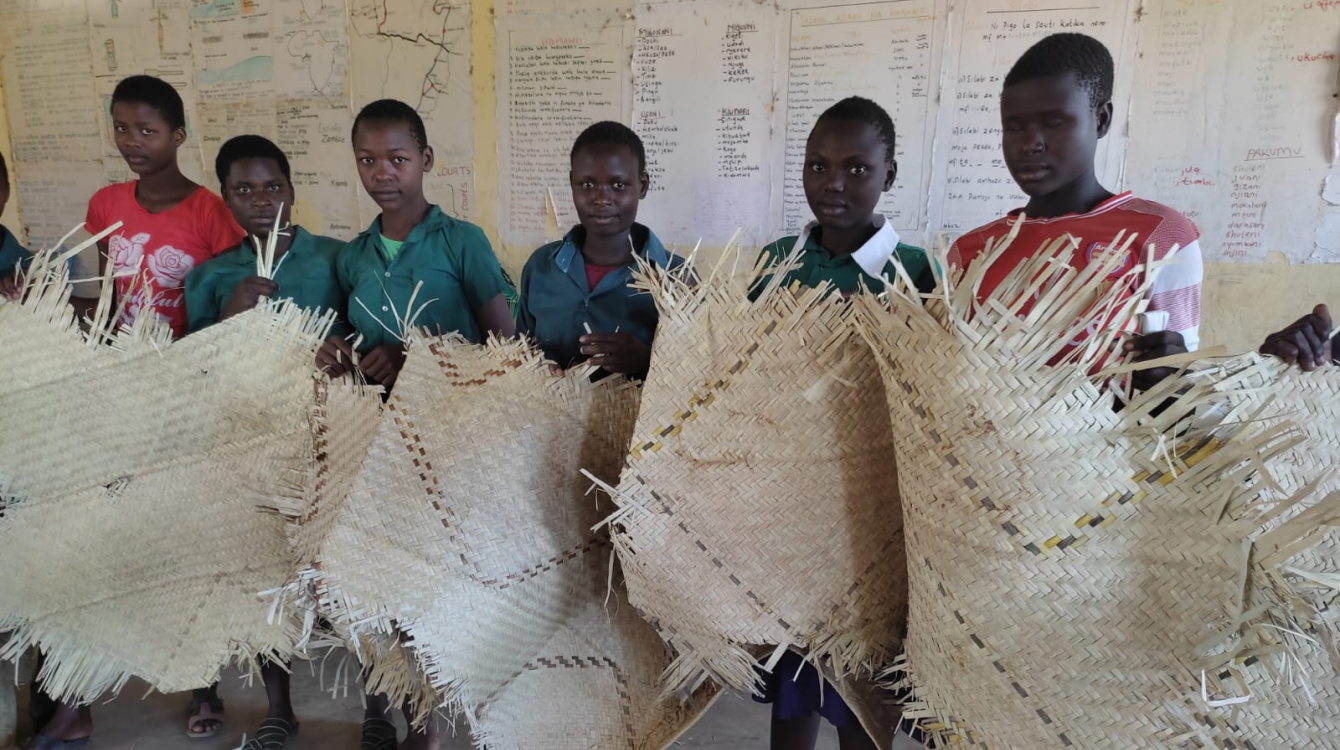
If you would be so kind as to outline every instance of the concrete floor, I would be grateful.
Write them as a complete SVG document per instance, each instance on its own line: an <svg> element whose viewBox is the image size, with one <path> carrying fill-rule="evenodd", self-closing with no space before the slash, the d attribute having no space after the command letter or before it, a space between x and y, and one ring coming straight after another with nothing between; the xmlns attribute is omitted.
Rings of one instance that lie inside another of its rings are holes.
<svg viewBox="0 0 1340 750"><path fill-rule="evenodd" d="M95 738L83 750L233 750L238 747L243 732L252 732L264 715L266 701L259 681L251 688L234 673L224 678L220 690L226 704L228 723L223 733L212 739L191 740L184 737L186 695L143 697L147 686L135 680L115 700L94 706ZM299 738L289 744L289 750L354 750L357 746L362 708L357 694L335 700L321 691L319 677L302 668L294 670L293 691L295 707L303 726ZM726 695L674 747L722 750L765 750L768 746L769 707L740 696ZM473 750L463 725L457 725L457 736L444 738L440 750ZM816 750L839 750L835 732L825 725ZM894 750L918 750L915 744L907 740L896 745ZM26 705L20 716L22 737L28 734L22 723L26 718Z"/></svg>

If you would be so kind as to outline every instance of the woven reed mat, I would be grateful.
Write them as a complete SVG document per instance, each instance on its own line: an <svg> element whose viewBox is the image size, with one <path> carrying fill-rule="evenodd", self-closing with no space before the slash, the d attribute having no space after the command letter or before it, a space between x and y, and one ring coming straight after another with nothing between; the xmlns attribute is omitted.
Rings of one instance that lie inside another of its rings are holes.
<svg viewBox="0 0 1340 750"><path fill-rule="evenodd" d="M1334 748L1340 732L1332 638L1318 629L1329 614L1299 594L1308 582L1287 569L1286 558L1316 544L1336 515L1339 496L1279 493L1270 471L1280 453L1297 449L1303 437L1287 420L1300 388L1337 393L1335 376L1281 375L1282 365L1253 356L1198 366L1168 380L1116 413L1113 393L1091 376L1144 303L1113 293L1139 277L1109 278L1117 269L1098 263L1079 273L1067 265L1074 248L1057 242L1015 270L984 305L973 300L978 282L994 254L954 275L923 306L901 282L885 304L869 298L857 302L857 324L877 351L887 386L897 447L906 529L911 614L904 661L893 671L916 696L905 712L942 743L995 748ZM1108 322L1067 358L1061 348L1094 320ZM1303 472L1311 474L1337 460L1333 442ZM1034 298L1031 312L1016 316L1016 301Z"/></svg>
<svg viewBox="0 0 1340 750"><path fill-rule="evenodd" d="M271 492L292 493L293 477L301 475L313 394L312 359L331 319L312 317L290 306L270 303L178 342L150 315L141 315L133 327L110 333L110 297L104 297L90 334L81 333L67 304L69 292L63 260L43 253L30 271L25 301L0 307L0 508L0 630L13 631L3 656L13 658L35 643L46 652L44 686L56 696L88 702L136 674L164 692L207 686L230 659L250 665L258 655L290 656L302 625L300 617L261 598L260 592L282 585L293 568L279 515L259 508Z"/></svg>
<svg viewBox="0 0 1340 750"><path fill-rule="evenodd" d="M796 649L837 677L870 675L896 653L901 641L906 599L901 523L890 427L879 372L870 349L843 320L847 303L826 289L783 289L774 280L752 303L748 298L749 274L715 275L690 288L680 274L651 272L641 280L655 297L660 314L650 377L645 385L637 427L615 497L620 510L610 519L632 602L680 655L666 679L672 691L711 679L738 690L757 689L759 663L770 669L786 648Z"/></svg>
<svg viewBox="0 0 1340 750"><path fill-rule="evenodd" d="M637 388L613 378L592 384L581 370L554 378L538 352L513 342L471 347L462 341L409 334L409 353L361 472L326 536L317 570L320 597L336 627L350 636L378 688L395 697L421 698L424 680L450 709L466 712L478 743L493 748L662 748L690 724L714 696L702 690L686 703L661 697L658 679L672 658L658 636L614 597L606 604L612 560L607 536L592 530L604 514L580 468L612 479L625 450L637 408ZM413 653L407 666L396 643ZM401 662L385 667L381 654Z"/></svg>

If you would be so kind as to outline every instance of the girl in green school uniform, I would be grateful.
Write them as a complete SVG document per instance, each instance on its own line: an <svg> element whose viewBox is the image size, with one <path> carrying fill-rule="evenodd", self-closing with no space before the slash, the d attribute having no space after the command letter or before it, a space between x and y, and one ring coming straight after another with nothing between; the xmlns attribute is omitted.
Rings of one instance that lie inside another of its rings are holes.
<svg viewBox="0 0 1340 750"><path fill-rule="evenodd" d="M432 169L434 156L421 118L410 105L394 100L379 100L364 107L354 122L352 138L361 184L383 213L340 252L336 265L338 279L345 296L348 322L360 338L357 367L368 379L391 388L406 357L397 318L417 312L412 324L436 334L455 332L478 344L490 334L506 339L515 335L515 325L507 299L512 289L483 231L478 226L452 217L428 202L423 193L423 175ZM317 366L337 376L354 369L354 349L346 338L333 334L318 353ZM411 294L422 283L416 302L423 309L408 310Z"/></svg>
<svg viewBox="0 0 1340 750"><path fill-rule="evenodd" d="M370 227L342 249L336 258L336 277L346 299L345 308L355 341L361 339L356 352L347 338L332 334L318 353L316 365L335 377L357 369L367 378L391 389L405 361L405 351L397 315L418 314L411 324L437 334L457 332L475 344L490 336L513 338L515 326L507 299L512 289L483 231L473 224L450 217L424 198L422 177L433 168L433 154L422 119L409 105L393 100L379 100L364 107L355 119L351 137L362 186L383 211ZM398 745L396 726L388 720L389 700L385 695L367 696L360 750L434 750L438 743L432 718ZM421 283L413 311L409 311L410 298ZM406 719L412 724L412 712L405 706Z"/></svg>
<svg viewBox="0 0 1340 750"><path fill-rule="evenodd" d="M881 292L885 278L895 276L894 259L898 260L922 292L930 292L935 282L925 251L902 243L887 218L875 211L881 195L892 187L896 174L894 123L884 108L867 99L852 96L833 105L820 116L807 140L803 180L807 201L816 218L800 235L783 238L765 247L761 254L768 264L792 262L795 266L782 279L783 285L799 284L810 288L826 281L843 295L865 288ZM815 668L789 650L769 674L764 675L765 689L761 701L773 704L770 747L774 750L814 750L821 717L836 727L842 750L862 750L876 747L832 685L821 680ZM766 274L754 283L755 294L763 289L772 277Z"/></svg>
<svg viewBox="0 0 1340 750"><path fill-rule="evenodd" d="M285 299L320 314L332 309L342 316L344 299L335 274L335 258L345 242L332 238L312 235L300 226L291 226L290 214L295 198L288 158L274 143L260 136L244 135L230 139L221 147L215 163L223 200L249 237L236 247L205 262L189 274L184 285L189 329L192 333L255 307L262 297ZM261 670L269 704L267 715L242 750L281 750L300 727L291 705L289 666L263 660ZM257 254L250 238L267 243L277 218L284 229L276 239L274 280L257 276ZM340 336L346 332L346 325L338 319L332 332Z"/></svg>
<svg viewBox="0 0 1340 750"><path fill-rule="evenodd" d="M580 223L560 241L546 244L534 252L522 271L517 310L517 331L533 337L548 358L562 369L587 361L607 372L646 377L658 314L651 296L629 287L637 256L661 268L679 267L683 260L670 254L651 230L636 222L637 208L649 189L644 144L632 130L618 122L599 122L580 133L571 150L570 180L574 204Z"/></svg>

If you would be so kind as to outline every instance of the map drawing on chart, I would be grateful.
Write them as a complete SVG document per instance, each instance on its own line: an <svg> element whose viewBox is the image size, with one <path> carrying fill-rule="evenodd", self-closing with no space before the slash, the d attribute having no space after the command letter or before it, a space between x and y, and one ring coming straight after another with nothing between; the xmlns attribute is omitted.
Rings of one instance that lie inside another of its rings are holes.
<svg viewBox="0 0 1340 750"><path fill-rule="evenodd" d="M276 86L278 95L295 98L337 98L345 95L345 73L349 56L345 27L344 3L337 0L281 0L275 4L275 19Z"/></svg>
<svg viewBox="0 0 1340 750"><path fill-rule="evenodd" d="M350 5L350 42L360 63L352 72L352 87L357 106L378 98L393 98L409 103L424 118L431 144L440 153L469 154L473 146L469 5L467 0L354 0Z"/></svg>

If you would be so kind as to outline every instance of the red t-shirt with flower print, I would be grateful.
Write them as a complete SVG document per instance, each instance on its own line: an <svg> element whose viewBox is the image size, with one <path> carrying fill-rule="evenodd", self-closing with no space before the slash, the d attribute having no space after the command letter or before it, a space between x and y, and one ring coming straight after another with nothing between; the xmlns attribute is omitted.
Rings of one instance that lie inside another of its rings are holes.
<svg viewBox="0 0 1340 750"><path fill-rule="evenodd" d="M135 198L136 181L109 185L98 191L89 201L86 230L95 235L120 220L123 225L107 238L109 259L117 275L114 284L123 311L117 322L120 327L130 325L139 315L151 312L170 325L175 338L187 334L187 314L184 301L184 282L188 274L205 261L239 244L246 235L220 197L202 186L176 206L160 213L149 213Z"/></svg>

